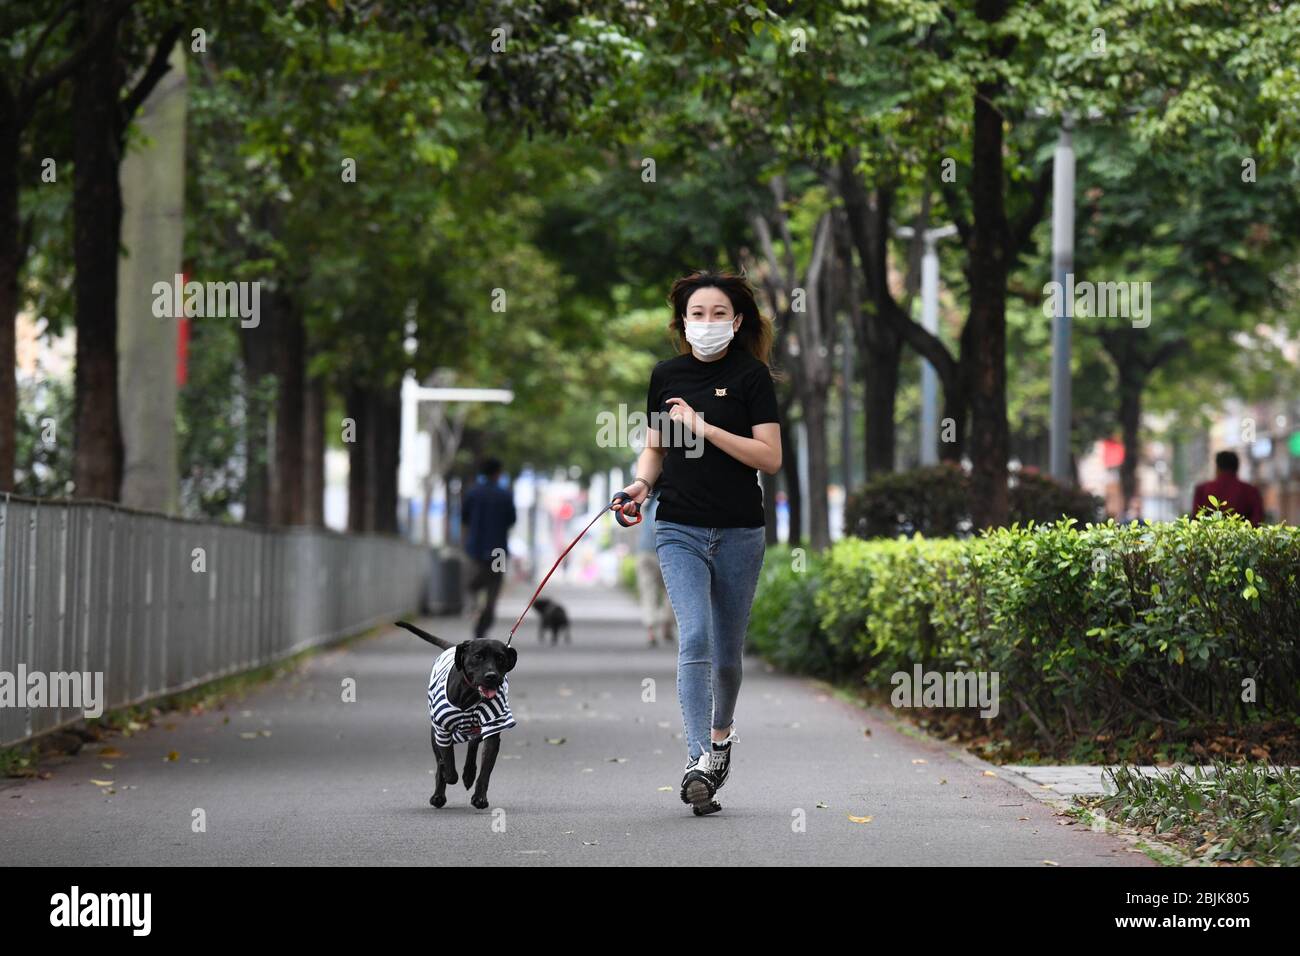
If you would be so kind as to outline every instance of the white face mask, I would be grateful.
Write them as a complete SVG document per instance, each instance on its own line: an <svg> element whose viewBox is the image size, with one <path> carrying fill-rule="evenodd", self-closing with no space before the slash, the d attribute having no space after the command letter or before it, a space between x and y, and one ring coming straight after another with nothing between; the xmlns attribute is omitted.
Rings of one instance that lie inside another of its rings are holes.
<svg viewBox="0 0 1300 956"><path fill-rule="evenodd" d="M734 336L732 321L716 322L697 320L685 320L685 338L698 354L706 357L716 354L726 348Z"/></svg>

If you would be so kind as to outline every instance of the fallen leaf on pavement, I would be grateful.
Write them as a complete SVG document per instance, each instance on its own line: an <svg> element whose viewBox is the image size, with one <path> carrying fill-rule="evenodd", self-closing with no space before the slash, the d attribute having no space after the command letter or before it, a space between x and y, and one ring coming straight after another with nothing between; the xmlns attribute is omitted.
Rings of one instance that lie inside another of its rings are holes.
<svg viewBox="0 0 1300 956"><path fill-rule="evenodd" d="M873 820L873 816L863 816L861 817L850 815L847 818L852 822L862 824L868 823Z"/></svg>

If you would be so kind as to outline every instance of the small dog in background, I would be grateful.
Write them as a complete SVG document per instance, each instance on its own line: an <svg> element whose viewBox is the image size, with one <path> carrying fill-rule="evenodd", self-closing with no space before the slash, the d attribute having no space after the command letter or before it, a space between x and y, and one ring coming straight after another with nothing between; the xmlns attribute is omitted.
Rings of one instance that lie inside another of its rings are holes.
<svg viewBox="0 0 1300 956"><path fill-rule="evenodd" d="M547 631L551 632L553 645L557 644L561 630L564 632L566 643L571 643L571 630L568 616L564 607L553 601L543 598L537 598L533 606L541 616L541 620L539 632L539 642L544 643Z"/></svg>

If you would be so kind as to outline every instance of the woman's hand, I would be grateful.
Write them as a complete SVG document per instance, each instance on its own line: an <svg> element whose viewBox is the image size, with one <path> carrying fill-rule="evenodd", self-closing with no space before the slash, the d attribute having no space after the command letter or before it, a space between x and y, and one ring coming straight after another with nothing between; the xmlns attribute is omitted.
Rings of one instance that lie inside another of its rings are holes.
<svg viewBox="0 0 1300 956"><path fill-rule="evenodd" d="M626 501L618 508L626 517L633 518L648 496L650 489L644 481L636 480L624 487L623 492L631 497L634 501Z"/></svg>
<svg viewBox="0 0 1300 956"><path fill-rule="evenodd" d="M701 438L708 438L707 432L708 426L702 416L680 397L667 398L666 404L670 405L669 416L670 420L680 422L694 434Z"/></svg>

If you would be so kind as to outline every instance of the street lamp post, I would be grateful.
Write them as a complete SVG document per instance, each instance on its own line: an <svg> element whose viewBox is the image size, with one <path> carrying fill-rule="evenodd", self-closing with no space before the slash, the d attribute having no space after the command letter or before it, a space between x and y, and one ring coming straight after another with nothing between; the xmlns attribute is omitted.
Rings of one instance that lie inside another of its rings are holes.
<svg viewBox="0 0 1300 956"><path fill-rule="evenodd" d="M938 333L939 261L936 247L938 240L957 234L956 225L950 225L924 230L921 235L924 244L921 275L922 309L922 327L934 336ZM937 375L931 363L922 358L922 402L920 436L920 461L922 465L932 465L938 463L938 418ZM916 232L912 227L903 226L896 229L896 234L903 238L912 238Z"/></svg>
<svg viewBox="0 0 1300 956"><path fill-rule="evenodd" d="M1058 289L1058 306L1052 318L1052 358L1050 414L1051 420L1049 461L1052 478L1067 484L1073 480L1070 462L1070 432L1072 409L1070 363L1072 312L1067 276L1073 271L1074 237L1075 156L1071 139L1072 117L1067 113L1063 117L1053 165L1053 217L1052 221L1053 277Z"/></svg>

